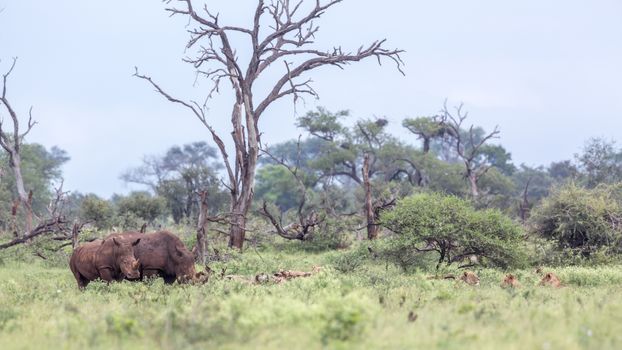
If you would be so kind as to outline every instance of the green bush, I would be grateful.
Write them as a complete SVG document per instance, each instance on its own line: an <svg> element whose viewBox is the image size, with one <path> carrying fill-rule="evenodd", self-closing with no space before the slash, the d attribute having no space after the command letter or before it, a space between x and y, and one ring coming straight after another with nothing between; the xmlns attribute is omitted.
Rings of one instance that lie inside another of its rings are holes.
<svg viewBox="0 0 622 350"><path fill-rule="evenodd" d="M158 218L162 216L166 213L166 202L164 198L157 196L153 196L147 192L131 192L128 196L122 197L118 199L117 207L118 215L123 216L135 217L143 220L150 224Z"/></svg>
<svg viewBox="0 0 622 350"><path fill-rule="evenodd" d="M532 213L531 222L532 231L544 238L555 241L560 249L577 252L586 258L598 251L608 247L610 252L619 252L622 235L622 199L620 195L622 184L599 186L593 189L586 189L571 183L554 189Z"/></svg>
<svg viewBox="0 0 622 350"><path fill-rule="evenodd" d="M93 222L96 227L101 229L110 227L114 213L114 209L109 201L100 198L94 194L90 194L85 197L80 206L80 219L87 222Z"/></svg>
<svg viewBox="0 0 622 350"><path fill-rule="evenodd" d="M456 262L467 262L504 267L521 265L526 262L521 242L522 228L497 210L475 210L469 202L454 196L449 196L435 193L429 194L425 193L411 196L400 201L394 210L385 213L382 218L383 224L397 234L398 252L401 256L415 252L438 252L438 268L443 262L449 265Z"/></svg>
<svg viewBox="0 0 622 350"><path fill-rule="evenodd" d="M330 259L330 261L334 269L342 273L350 273L355 271L362 267L370 258L370 254L367 248L362 245L358 245L358 246L348 251L344 252L340 252Z"/></svg>
<svg viewBox="0 0 622 350"><path fill-rule="evenodd" d="M356 222L354 218L341 218L339 219L327 217L322 224L316 227L315 231L312 235L309 240L302 242L301 249L311 252L319 252L328 250L343 249L350 247L352 244L352 234L350 233L356 225Z"/></svg>
<svg viewBox="0 0 622 350"><path fill-rule="evenodd" d="M340 343L360 338L368 324L369 318L368 303L353 295L345 296L347 297L327 301L325 305L325 309L321 316L324 325L321 330L322 342L325 345L330 345L339 347Z"/></svg>

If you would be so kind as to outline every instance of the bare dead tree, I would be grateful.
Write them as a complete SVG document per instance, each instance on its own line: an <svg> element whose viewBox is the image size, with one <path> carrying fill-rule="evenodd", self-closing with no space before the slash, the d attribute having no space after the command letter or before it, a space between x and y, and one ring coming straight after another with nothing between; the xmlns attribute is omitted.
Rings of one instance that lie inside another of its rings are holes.
<svg viewBox="0 0 622 350"><path fill-rule="evenodd" d="M442 112L442 115L446 123L449 128L448 133L455 141L455 150L458 156L463 162L465 166L465 176L469 182L472 198L479 198L478 180L489 171L492 165L485 162L479 162L478 158L481 154L481 147L487 142L492 139L497 138L500 132L497 125L491 133L489 133L480 138L476 138L474 126L470 125L467 135L462 134L464 121L468 118L468 113L463 111L463 103L455 108L455 114L450 113L445 102Z"/></svg>
<svg viewBox="0 0 622 350"><path fill-rule="evenodd" d="M295 166L288 164L284 159L280 159L275 156L266 149L261 149L262 153L269 157L278 164L284 167L294 178L297 184L300 200L297 207L297 221L286 225L282 223L283 213L275 216L269 209L268 204L264 201L262 206L257 212L269 221L275 229L277 234L283 238L290 240L299 240L303 241L309 239L312 235L316 227L322 223L324 219L316 212L316 208L308 207L308 200L307 189L300 173L300 163L301 153L300 136L297 145L297 158Z"/></svg>
<svg viewBox="0 0 622 350"><path fill-rule="evenodd" d="M377 239L380 231L379 219L382 211L392 207L396 204L397 196L393 193L388 196L378 198L374 200L373 195L372 186L370 178L370 160L372 156L367 152L364 157L363 169L362 170L363 184L365 195L365 216L367 225L366 225L368 237L369 240Z"/></svg>
<svg viewBox="0 0 622 350"><path fill-rule="evenodd" d="M204 190L199 193L200 205L199 216L198 220L197 233L197 238L196 249L197 257L201 265L205 266L207 262L207 228L209 220L209 212L208 191Z"/></svg>
<svg viewBox="0 0 622 350"><path fill-rule="evenodd" d="M19 119L17 113L12 106L7 97L7 80L14 69L18 58L13 58L12 64L8 71L2 76L2 93L0 97L0 103L9 115L12 122L12 133L8 132L4 129L4 121L0 119L0 147L8 154L9 166L12 171L15 178L15 184L18 198L17 203L14 207L16 209L21 206L24 211L26 220L25 227L27 232L31 231L33 223L32 194L26 191L22 174L21 161L21 147L25 137L37 123L32 118L32 106L29 111L29 117L25 132L20 130Z"/></svg>
<svg viewBox="0 0 622 350"><path fill-rule="evenodd" d="M319 29L314 21L343 0L318 0L305 12L302 0L296 3L289 0L274 0L268 4L263 0L258 0L251 28L221 25L218 14L214 14L206 5L199 14L192 0L176 0L183 6L166 9L172 15L187 16L192 27L187 49L197 49L197 56L184 59L197 69L197 75L213 81L213 87L208 91L204 104L176 98L166 92L148 76L136 73L136 77L146 80L164 97L172 103L180 104L191 111L209 131L222 156L228 178L227 186L231 196L230 213L230 246L242 249L246 230L246 217L253 198L254 181L259 153L261 135L258 125L260 117L274 102L285 97L292 97L295 104L305 96L318 97L311 85L311 79L300 79L304 74L324 66L343 68L348 64L369 58L388 59L394 62L402 73L401 50L389 50L384 48L385 40L376 41L353 52L346 52L340 47L325 51L310 48ZM235 150L233 160L229 160L229 154L222 139L208 120L206 113L206 103L220 88L222 79L228 80L236 96L231 115L232 130L231 134ZM264 98L256 98L261 94L255 87L255 83L267 69L281 61L284 71ZM248 39L251 56L246 67L239 61L231 40L235 35Z"/></svg>
<svg viewBox="0 0 622 350"><path fill-rule="evenodd" d="M525 223L529 214L529 212L531 208L531 204L528 199L528 195L529 189L532 179L532 177L529 177L527 181L522 195L522 199L519 205L520 217L522 222Z"/></svg>
<svg viewBox="0 0 622 350"><path fill-rule="evenodd" d="M370 179L369 175L370 165L370 154L365 152L362 171L363 183L365 194L365 213L367 224L367 231L368 239L372 240L377 238L380 227L376 222L376 219L374 213L372 194L372 188Z"/></svg>

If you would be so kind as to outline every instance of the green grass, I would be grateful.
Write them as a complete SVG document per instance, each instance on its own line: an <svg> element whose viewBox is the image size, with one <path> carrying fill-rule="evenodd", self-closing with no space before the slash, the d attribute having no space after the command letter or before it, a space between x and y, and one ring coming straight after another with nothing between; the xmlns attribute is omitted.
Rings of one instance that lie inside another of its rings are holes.
<svg viewBox="0 0 622 350"><path fill-rule="evenodd" d="M620 349L622 345L622 266L553 269L567 286L557 289L537 286L539 277L531 270L514 271L523 286L516 290L504 290L498 286L505 272L497 270L476 270L481 279L481 285L473 288L457 281L428 279L428 272L405 274L395 267L367 262L346 275L330 267L340 252L318 254L306 253L285 246L282 251L247 251L226 263L227 273L250 275L282 269L310 269L313 264L325 267L318 275L277 285L251 285L214 278L206 285L166 286L159 280L141 283L90 284L85 292L80 292L68 267L42 260L19 261L13 254L0 260L0 349L81 348L156 349L190 348L249 349L334 349L338 348L403 349ZM414 323L407 320L411 311L418 316ZM213 264L214 270L219 271L225 264Z"/></svg>

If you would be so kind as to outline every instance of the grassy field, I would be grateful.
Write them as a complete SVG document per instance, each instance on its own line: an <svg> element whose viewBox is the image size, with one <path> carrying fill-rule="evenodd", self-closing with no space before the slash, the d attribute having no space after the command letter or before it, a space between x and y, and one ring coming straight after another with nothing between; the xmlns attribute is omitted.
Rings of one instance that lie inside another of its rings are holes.
<svg viewBox="0 0 622 350"><path fill-rule="evenodd" d="M499 286L505 272L497 270L475 270L482 280L479 286L472 287L458 281L428 279L431 273L423 271L407 274L394 267L369 261L346 275L333 268L332 263L341 252L311 254L286 247L281 251L250 251L227 262L227 274L253 275L262 272L270 273L282 269L310 270L312 265L322 265L320 274L279 284L253 285L213 277L206 285L166 286L159 280L142 283L90 284L85 292L79 291L68 267L63 266L62 261L32 260L21 262L13 256L0 256L0 349L82 348L161 349L185 348L254 349L348 349L352 348L391 349L621 349L622 342L622 266L550 269L560 276L566 287L558 289L538 286L539 277L532 270L514 271L523 286L517 290L505 290ZM211 266L218 272L223 266L222 262Z"/></svg>

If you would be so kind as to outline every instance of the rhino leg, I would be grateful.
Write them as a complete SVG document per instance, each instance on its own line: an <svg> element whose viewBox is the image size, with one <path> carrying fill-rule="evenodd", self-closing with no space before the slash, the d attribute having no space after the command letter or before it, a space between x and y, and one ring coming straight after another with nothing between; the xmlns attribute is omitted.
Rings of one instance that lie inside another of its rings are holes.
<svg viewBox="0 0 622 350"><path fill-rule="evenodd" d="M76 279L79 289L84 290L88 284L89 284L90 280L81 275L79 272L75 272L74 275Z"/></svg>
<svg viewBox="0 0 622 350"><path fill-rule="evenodd" d="M90 280L87 279L81 276L80 281L79 279L78 284L80 289L85 289L88 284L89 284Z"/></svg>
<svg viewBox="0 0 622 350"><path fill-rule="evenodd" d="M112 270L109 268L104 268L99 270L100 277L104 282L105 280L108 284L111 282L115 280L113 276Z"/></svg>
<svg viewBox="0 0 622 350"><path fill-rule="evenodd" d="M161 277L163 277L165 284L173 284L176 280L176 276L174 275L164 275Z"/></svg>

